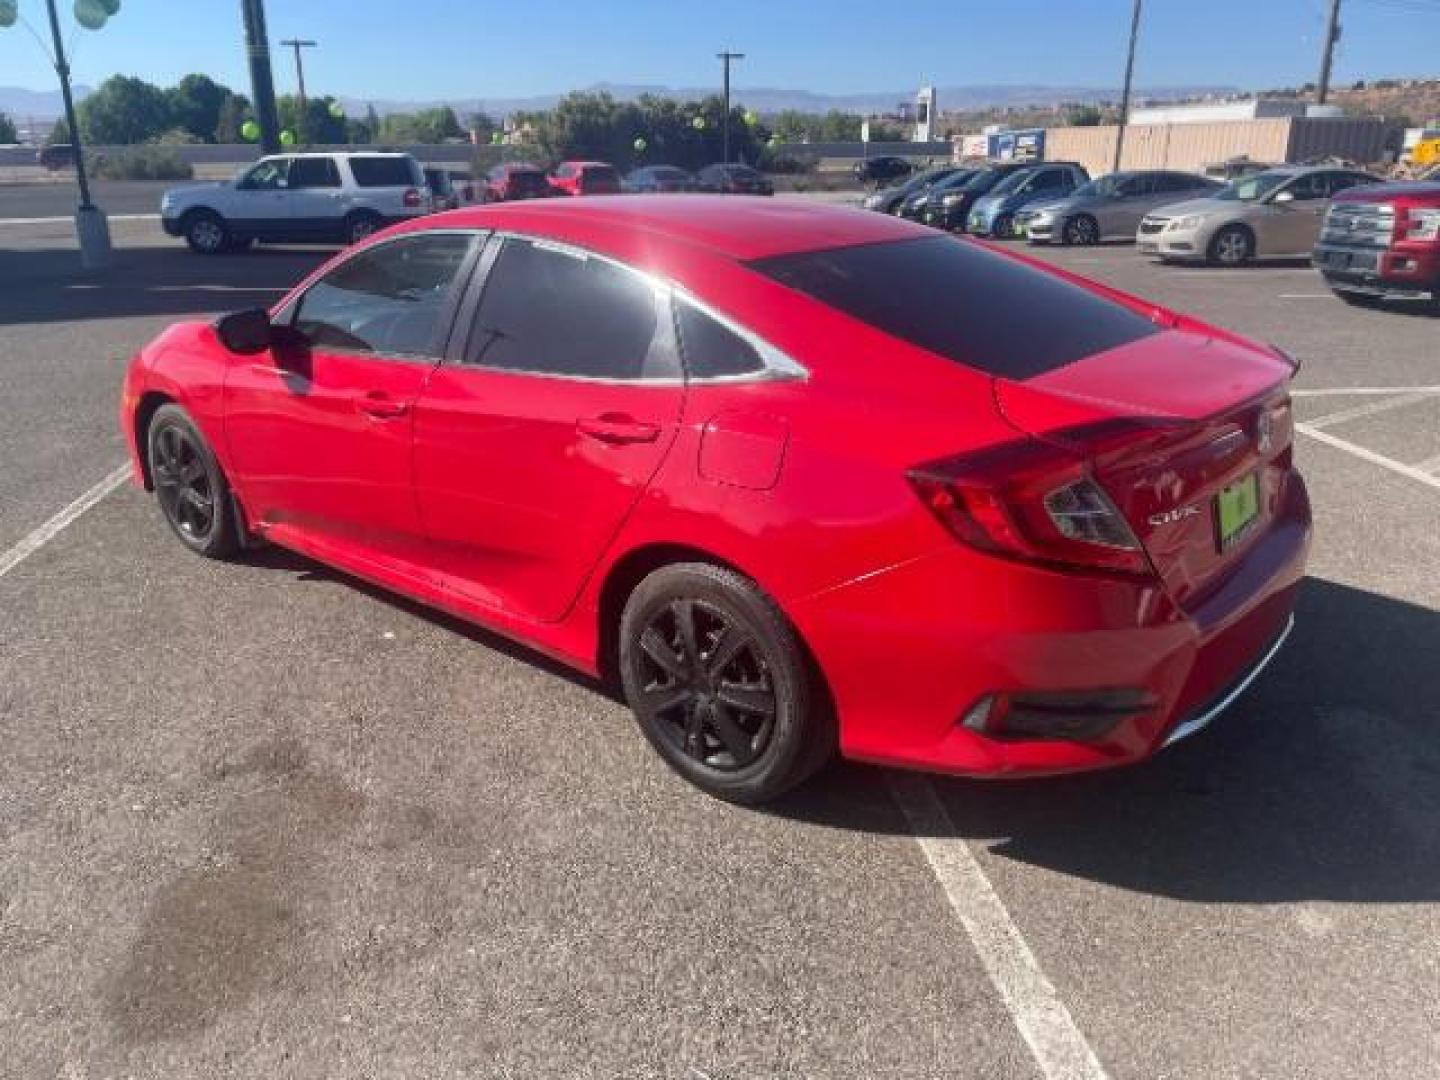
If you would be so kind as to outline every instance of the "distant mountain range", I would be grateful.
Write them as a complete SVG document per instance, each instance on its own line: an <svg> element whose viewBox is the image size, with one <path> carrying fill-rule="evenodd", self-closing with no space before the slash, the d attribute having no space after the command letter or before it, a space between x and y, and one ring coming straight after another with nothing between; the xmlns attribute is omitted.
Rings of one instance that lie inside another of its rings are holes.
<svg viewBox="0 0 1440 1080"><path fill-rule="evenodd" d="M1115 88L1001 84L940 87L937 93L940 110L1041 106L1062 103L1094 103L1119 98ZM736 101L765 114L787 109L821 113L834 109L861 114L889 112L902 102L913 102L916 89L835 95L774 88L739 87L733 91ZM519 111L550 109L562 95L558 93L525 97L482 97L464 96L433 100L367 99L343 96L339 99L350 115L362 115L371 103L381 115L443 105L453 106L461 115L482 110L498 118ZM0 85L0 110L18 119L52 120L64 112L59 92ZM607 92L622 100L632 100L646 93L695 100L718 91L715 87L671 87L656 85L600 83L584 88L588 92ZM1191 97L1236 93L1235 88L1212 86L1143 87L1137 90L1138 98L1165 101ZM75 94L77 101L90 93L91 87L76 85Z"/></svg>

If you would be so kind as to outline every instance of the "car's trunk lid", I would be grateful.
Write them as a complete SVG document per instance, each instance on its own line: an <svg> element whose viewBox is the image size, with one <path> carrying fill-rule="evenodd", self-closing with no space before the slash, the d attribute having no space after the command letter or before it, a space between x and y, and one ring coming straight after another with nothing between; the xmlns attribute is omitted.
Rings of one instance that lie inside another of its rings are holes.
<svg viewBox="0 0 1440 1080"><path fill-rule="evenodd" d="M1184 607L1198 603L1223 580L1272 517L1290 467L1291 419L1287 386L1293 369L1278 355L1192 331L1173 330L1141 339L1022 381L995 380L996 402L1004 418L1022 431L1085 456L1094 475L1139 538L1171 596Z"/></svg>

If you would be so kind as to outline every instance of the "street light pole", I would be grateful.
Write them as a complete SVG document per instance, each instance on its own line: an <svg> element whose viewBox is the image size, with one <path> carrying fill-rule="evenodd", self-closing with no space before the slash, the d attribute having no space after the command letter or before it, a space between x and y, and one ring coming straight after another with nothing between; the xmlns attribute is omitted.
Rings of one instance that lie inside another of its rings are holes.
<svg viewBox="0 0 1440 1080"><path fill-rule="evenodd" d="M274 154L280 151L279 132L264 10L263 0L241 0L242 12L256 118L260 129L260 146L263 153Z"/></svg>
<svg viewBox="0 0 1440 1080"><path fill-rule="evenodd" d="M55 0L46 0L54 48L54 66L60 81L66 120L73 150L80 200L75 219L82 266L86 269L101 269L109 265L113 253L106 216L92 203L85 165L82 139L77 120L70 81L70 70L64 49Z"/></svg>
<svg viewBox="0 0 1440 1080"><path fill-rule="evenodd" d="M715 55L722 61L723 69L723 99L722 134L722 162L726 164L730 163L730 68L732 60L740 60L745 58L745 54L726 50Z"/></svg>
<svg viewBox="0 0 1440 1080"><path fill-rule="evenodd" d="M300 143L304 145L308 144L307 100L303 70L302 49L316 47L318 43L314 40L298 39L287 39L280 42L281 46L293 49L298 86L299 106L298 134Z"/></svg>
<svg viewBox="0 0 1440 1080"><path fill-rule="evenodd" d="M1331 0L1329 9L1324 41L1322 48L1322 60L1317 85L1316 104L1324 105L1327 101L1331 78L1334 48L1341 35L1339 19L1341 0Z"/></svg>
<svg viewBox="0 0 1440 1080"><path fill-rule="evenodd" d="M1120 171L1124 140L1129 117L1134 64L1143 0L1134 0L1127 59L1122 93L1121 108L1117 133L1112 171Z"/></svg>

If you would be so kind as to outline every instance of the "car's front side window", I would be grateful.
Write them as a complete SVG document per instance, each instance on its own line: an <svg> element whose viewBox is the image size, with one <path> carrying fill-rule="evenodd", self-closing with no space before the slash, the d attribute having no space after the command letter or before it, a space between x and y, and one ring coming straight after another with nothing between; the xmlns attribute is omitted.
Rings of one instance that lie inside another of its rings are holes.
<svg viewBox="0 0 1440 1080"><path fill-rule="evenodd" d="M288 175L292 159L282 158L261 160L244 177L240 186L247 189L258 190L274 190L286 188L288 184Z"/></svg>
<svg viewBox="0 0 1440 1080"><path fill-rule="evenodd" d="M402 238L359 252L325 275L305 292L292 310L291 323L316 348L412 357L438 357L441 344L441 320L459 271L477 238L469 233L427 233Z"/></svg>
<svg viewBox="0 0 1440 1080"><path fill-rule="evenodd" d="M536 374L614 380L677 376L673 334L670 330L666 297L645 278L598 256L539 240L507 237L488 275L465 352L465 364Z"/></svg>

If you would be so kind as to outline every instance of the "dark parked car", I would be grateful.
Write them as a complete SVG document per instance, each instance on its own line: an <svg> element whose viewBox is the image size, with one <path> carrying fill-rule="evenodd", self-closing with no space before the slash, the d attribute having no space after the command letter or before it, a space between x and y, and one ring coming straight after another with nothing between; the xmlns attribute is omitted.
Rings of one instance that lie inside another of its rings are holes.
<svg viewBox="0 0 1440 1080"><path fill-rule="evenodd" d="M50 171L74 167L75 161L75 152L73 144L61 144L57 143L42 148L37 152L36 159L38 164Z"/></svg>
<svg viewBox="0 0 1440 1080"><path fill-rule="evenodd" d="M854 172L857 179L862 183L879 183L909 176L914 170L912 164L904 158L891 155L885 155L863 159L855 163Z"/></svg>
<svg viewBox="0 0 1440 1080"><path fill-rule="evenodd" d="M534 165L522 163L511 163L494 166L487 174L483 201L492 202L547 197L553 194L553 190L544 171Z"/></svg>
<svg viewBox="0 0 1440 1080"><path fill-rule="evenodd" d="M749 166L741 164L714 164L701 169L696 175L697 186L700 191L728 194L774 195L774 185L758 171Z"/></svg>
<svg viewBox="0 0 1440 1080"><path fill-rule="evenodd" d="M469 205L481 201L481 189L484 185L477 185L470 173L458 170L448 170L447 175L461 205Z"/></svg>
<svg viewBox="0 0 1440 1080"><path fill-rule="evenodd" d="M931 196L961 189L979 170L974 167L955 169L933 184L922 187L904 199L895 212L899 216L911 220L923 222Z"/></svg>
<svg viewBox="0 0 1440 1080"><path fill-rule="evenodd" d="M425 167L423 171L433 211L440 212L459 208L461 201L448 172L439 168Z"/></svg>
<svg viewBox="0 0 1440 1080"><path fill-rule="evenodd" d="M931 191L925 206L922 221L928 225L953 231L964 231L971 206L1011 174L1032 167L1032 162L1005 162L982 167L964 182L953 185L938 185Z"/></svg>
<svg viewBox="0 0 1440 1080"><path fill-rule="evenodd" d="M900 214L902 203L932 188L962 170L958 165L942 165L923 170L896 184L882 188L865 197L862 205L867 209L893 214Z"/></svg>
<svg viewBox="0 0 1440 1080"><path fill-rule="evenodd" d="M697 190L697 183L695 175L678 167L666 165L657 165L638 168L630 172L624 179L622 187L626 193L666 193L689 192Z"/></svg>

